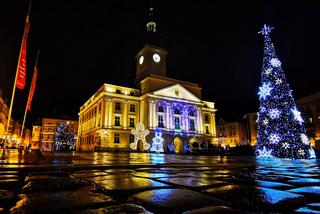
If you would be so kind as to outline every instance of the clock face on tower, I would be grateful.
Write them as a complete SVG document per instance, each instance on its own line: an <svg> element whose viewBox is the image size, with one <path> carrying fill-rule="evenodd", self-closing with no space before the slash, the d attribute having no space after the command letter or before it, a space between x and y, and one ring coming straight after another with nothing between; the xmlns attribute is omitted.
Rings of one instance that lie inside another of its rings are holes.
<svg viewBox="0 0 320 214"><path fill-rule="evenodd" d="M139 61L140 66L142 64L144 60L144 56L140 56Z"/></svg>
<svg viewBox="0 0 320 214"><path fill-rule="evenodd" d="M157 54L153 54L153 59L156 63L160 62L160 56Z"/></svg>

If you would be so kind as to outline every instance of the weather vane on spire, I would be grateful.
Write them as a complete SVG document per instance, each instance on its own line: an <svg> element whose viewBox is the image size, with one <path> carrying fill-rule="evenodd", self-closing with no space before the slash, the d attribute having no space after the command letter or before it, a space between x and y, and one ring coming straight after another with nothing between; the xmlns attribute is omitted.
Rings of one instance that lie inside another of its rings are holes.
<svg viewBox="0 0 320 214"><path fill-rule="evenodd" d="M257 32L260 34L261 32L261 34L266 36L270 34L268 33L272 33L270 32L275 28L265 25L267 24L264 24L262 29L260 30L262 31Z"/></svg>

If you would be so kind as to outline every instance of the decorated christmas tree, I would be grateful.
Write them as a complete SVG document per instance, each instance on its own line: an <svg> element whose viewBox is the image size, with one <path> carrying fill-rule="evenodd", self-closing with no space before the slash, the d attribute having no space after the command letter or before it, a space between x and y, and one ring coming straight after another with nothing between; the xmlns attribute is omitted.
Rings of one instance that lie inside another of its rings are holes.
<svg viewBox="0 0 320 214"><path fill-rule="evenodd" d="M302 159L315 158L315 153L308 139L304 125L304 121L296 105L284 72L281 67L281 63L277 56L269 35L272 29L271 27L265 25L260 32L264 37L264 54L261 78L261 85L258 92L260 103L260 105L257 122L258 126L258 136L256 148L256 153L258 157L274 157L283 158Z"/></svg>

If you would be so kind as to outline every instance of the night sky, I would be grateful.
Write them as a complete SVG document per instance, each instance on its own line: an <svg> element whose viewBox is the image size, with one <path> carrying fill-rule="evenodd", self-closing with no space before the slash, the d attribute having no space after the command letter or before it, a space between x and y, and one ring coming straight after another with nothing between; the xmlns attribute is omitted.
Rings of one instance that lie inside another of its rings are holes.
<svg viewBox="0 0 320 214"><path fill-rule="evenodd" d="M257 92L260 82L263 52L263 37L257 33L265 22L275 28L271 36L294 96L298 98L320 91L319 77L320 39L320 8L315 1L288 0L278 1L195 1L187 0L181 1L153 0L157 22L157 30L165 42L165 47L168 51L167 62L167 77L198 83L202 88L203 99L215 102L219 117L228 117L258 110L258 102ZM104 83L133 87L136 63L135 56L144 44L146 33L147 10L149 6L149 1L118 0L114 1L86 0L45 0L41 1L33 0L30 18L31 25L28 42L27 86L24 91L17 91L12 118L22 120L37 50L40 49L38 80L31 111L28 115L27 123L30 127L38 118L45 117L66 115L76 119L81 105ZM28 4L28 0L1 1L0 26L0 87L9 104Z"/></svg>

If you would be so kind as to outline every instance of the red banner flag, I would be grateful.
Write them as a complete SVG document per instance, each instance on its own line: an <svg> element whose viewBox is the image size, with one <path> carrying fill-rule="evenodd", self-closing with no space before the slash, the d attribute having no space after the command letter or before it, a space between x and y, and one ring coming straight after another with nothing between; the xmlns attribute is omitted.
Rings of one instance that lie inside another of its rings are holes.
<svg viewBox="0 0 320 214"><path fill-rule="evenodd" d="M27 40L29 28L29 17L27 17L25 27L25 33L23 38L23 42L21 52L18 68L18 73L17 80L16 84L17 88L23 90L25 86L26 82L26 62L27 58L26 57Z"/></svg>
<svg viewBox="0 0 320 214"><path fill-rule="evenodd" d="M27 108L28 111L31 111L31 104L33 97L36 85L37 78L38 72L38 71L37 67L35 67L33 76L30 88L30 90L28 99Z"/></svg>

